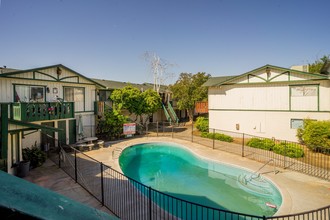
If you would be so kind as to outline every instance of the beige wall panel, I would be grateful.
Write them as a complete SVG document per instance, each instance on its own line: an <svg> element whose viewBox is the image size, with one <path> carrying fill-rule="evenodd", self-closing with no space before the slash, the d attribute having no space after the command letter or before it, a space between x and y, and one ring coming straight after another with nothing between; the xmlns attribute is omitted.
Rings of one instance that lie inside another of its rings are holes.
<svg viewBox="0 0 330 220"><path fill-rule="evenodd" d="M256 76L250 75L249 75L248 79L249 77L248 82L251 83L261 83L266 82L264 81L268 78L266 77L262 74L260 74ZM256 75L255 73L254 75Z"/></svg>
<svg viewBox="0 0 330 220"><path fill-rule="evenodd" d="M15 75L11 75L10 77L15 78L24 78L33 79L33 72L26 72L28 73L24 73Z"/></svg>
<svg viewBox="0 0 330 220"><path fill-rule="evenodd" d="M330 111L330 79L329 81L325 81L321 82L319 89L320 97L320 111Z"/></svg>
<svg viewBox="0 0 330 220"><path fill-rule="evenodd" d="M0 79L0 94L1 92L0 98L0 102L13 102L13 91L12 87L11 80L5 79Z"/></svg>
<svg viewBox="0 0 330 220"><path fill-rule="evenodd" d="M289 81L289 76L288 74L284 74L271 72L271 74L269 78L271 79L271 82L278 82Z"/></svg>
<svg viewBox="0 0 330 220"><path fill-rule="evenodd" d="M316 78L312 76L311 75L305 74L304 75L302 74L297 74L291 73L290 76L290 81L295 81L308 80Z"/></svg>
<svg viewBox="0 0 330 220"><path fill-rule="evenodd" d="M317 111L318 109L318 97L316 96L304 96L302 97L291 97L291 110L295 110L300 111L304 110L305 111Z"/></svg>
<svg viewBox="0 0 330 220"><path fill-rule="evenodd" d="M26 148L30 148L35 145L36 142L36 146L39 147L41 143L41 132L36 132L31 134L30 134L26 136L22 140L22 145L21 145L23 149ZM28 132L24 132L27 133L32 132L30 131L26 131Z"/></svg>
<svg viewBox="0 0 330 220"><path fill-rule="evenodd" d="M264 137L272 138L273 137L277 139L293 141L297 141L296 134L297 129L291 129L291 119L303 119L307 118L319 120L330 120L330 113L314 113L310 112L306 113L302 112L264 112L242 111L209 111L209 127L222 130L244 133L257 136ZM236 130L236 124L239 124L239 130Z"/></svg>
<svg viewBox="0 0 330 220"><path fill-rule="evenodd" d="M289 90L288 86L258 87L251 87L247 86L245 87L235 88L235 89L230 86L227 86L220 89L211 91L213 92L209 96L209 109L242 109L265 110L289 110Z"/></svg>

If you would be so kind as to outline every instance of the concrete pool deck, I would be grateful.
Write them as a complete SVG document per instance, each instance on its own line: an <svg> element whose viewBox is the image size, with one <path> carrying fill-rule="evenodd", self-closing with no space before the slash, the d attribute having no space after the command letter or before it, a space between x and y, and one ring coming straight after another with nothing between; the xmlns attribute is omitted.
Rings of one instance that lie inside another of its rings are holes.
<svg viewBox="0 0 330 220"><path fill-rule="evenodd" d="M282 195L282 204L278 211L275 215L284 215L295 214L317 209L330 205L330 182L296 172L275 167L277 172L275 175L273 165L266 165L262 170L263 176L271 180L279 189ZM170 137L143 137L145 138L134 139L111 143L109 147L91 151L85 152L89 156L121 172L118 161L119 153L125 148L135 144L151 142L170 142L180 144L188 148L198 155L212 160L230 164L247 169L253 172L259 169L265 163L260 163L237 155L218 150L214 150L199 144L188 141L178 139L174 139Z"/></svg>

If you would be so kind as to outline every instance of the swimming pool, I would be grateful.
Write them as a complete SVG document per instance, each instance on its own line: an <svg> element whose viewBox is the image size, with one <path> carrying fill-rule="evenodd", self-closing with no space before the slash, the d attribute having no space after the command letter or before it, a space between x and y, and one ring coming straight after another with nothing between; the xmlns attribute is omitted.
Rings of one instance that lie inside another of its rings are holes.
<svg viewBox="0 0 330 220"><path fill-rule="evenodd" d="M269 181L261 176L256 175L244 169L200 158L182 146L176 144L162 143L145 143L132 146L125 149L120 156L119 161L120 166L125 175L157 190L176 197L196 203L215 208L249 214L271 216L278 210L270 207L269 204L274 205L278 208L282 202L282 198L280 193L276 187Z"/></svg>

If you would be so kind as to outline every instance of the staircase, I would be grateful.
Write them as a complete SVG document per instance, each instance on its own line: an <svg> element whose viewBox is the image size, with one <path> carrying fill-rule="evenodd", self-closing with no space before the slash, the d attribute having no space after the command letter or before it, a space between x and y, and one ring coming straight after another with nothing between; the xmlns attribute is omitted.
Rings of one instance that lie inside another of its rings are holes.
<svg viewBox="0 0 330 220"><path fill-rule="evenodd" d="M172 120L167 110L167 109L163 103L162 105L166 118L166 120L170 122L171 124Z"/></svg>
<svg viewBox="0 0 330 220"><path fill-rule="evenodd" d="M172 125L172 122L176 124L178 124L179 120L173 108L170 103L171 102L168 102L167 107L163 104L162 105L167 121L169 121Z"/></svg>
<svg viewBox="0 0 330 220"><path fill-rule="evenodd" d="M170 102L168 102L168 107L167 107L169 111L172 121L176 123L177 124L178 124L179 120Z"/></svg>

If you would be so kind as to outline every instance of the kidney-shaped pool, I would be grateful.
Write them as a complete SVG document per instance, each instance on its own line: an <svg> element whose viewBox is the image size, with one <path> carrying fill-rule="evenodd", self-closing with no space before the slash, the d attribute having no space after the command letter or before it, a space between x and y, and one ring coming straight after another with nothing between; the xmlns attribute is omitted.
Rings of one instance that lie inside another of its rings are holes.
<svg viewBox="0 0 330 220"><path fill-rule="evenodd" d="M121 154L119 159L120 167L125 175L157 190L178 198L186 200L206 206L237 212L248 214L264 216L273 216L282 202L281 194L274 184L262 176L237 167L208 160L199 157L184 147L171 143L145 143L132 146L125 149Z"/></svg>

